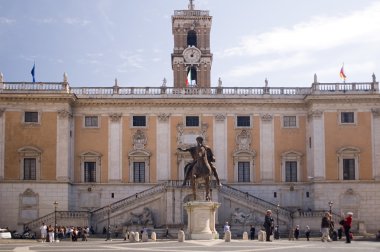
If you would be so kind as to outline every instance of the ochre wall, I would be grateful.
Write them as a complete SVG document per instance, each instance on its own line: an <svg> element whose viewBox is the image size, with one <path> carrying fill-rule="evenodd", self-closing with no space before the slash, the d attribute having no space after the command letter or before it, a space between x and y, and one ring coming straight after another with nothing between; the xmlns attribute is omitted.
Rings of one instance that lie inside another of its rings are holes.
<svg viewBox="0 0 380 252"><path fill-rule="evenodd" d="M108 116L99 116L99 128L84 128L84 116L76 116L75 119L75 165L74 178L75 182L80 182L81 178L80 169L81 162L80 155L85 152L93 151L101 154L101 175L100 182L103 183L108 181L108 136L109 126L108 122L109 118Z"/></svg>
<svg viewBox="0 0 380 252"><path fill-rule="evenodd" d="M27 124L23 123L23 116L24 112L5 112L6 119L5 122L5 174L5 179L20 179L20 156L18 150L23 147L30 146L40 149L42 151L41 156L41 161L40 168L41 166L40 180L55 180L56 176L56 156L57 134L57 112L42 112L40 118L40 124Z"/></svg>
<svg viewBox="0 0 380 252"><path fill-rule="evenodd" d="M368 112L357 112L357 124L353 125L343 125L339 123L339 112L324 112L325 132L325 144L326 166L326 180L339 180L339 175L337 153L338 150L344 147L356 147L360 149L359 168L359 179L365 180L367 179L371 179L372 175L372 145L371 132L372 134L371 125L371 114Z"/></svg>
<svg viewBox="0 0 380 252"><path fill-rule="evenodd" d="M300 170L301 174L301 180L305 181L307 178L306 155L305 143L306 135L306 116L298 116L298 123L299 123L297 128L286 128L282 127L282 123L281 116L274 116L274 125L275 157L275 181L279 183L282 179L282 169L281 165L282 153L290 151L295 151L299 152L303 154L302 156L300 165L302 170Z"/></svg>

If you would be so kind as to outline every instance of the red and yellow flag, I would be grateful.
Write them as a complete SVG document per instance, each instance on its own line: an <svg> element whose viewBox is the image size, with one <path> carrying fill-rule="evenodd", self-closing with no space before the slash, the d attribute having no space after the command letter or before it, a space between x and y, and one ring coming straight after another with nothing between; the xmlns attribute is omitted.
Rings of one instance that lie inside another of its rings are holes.
<svg viewBox="0 0 380 252"><path fill-rule="evenodd" d="M340 78L343 80L347 79L346 78L346 76L344 72L344 65L342 65L340 72Z"/></svg>

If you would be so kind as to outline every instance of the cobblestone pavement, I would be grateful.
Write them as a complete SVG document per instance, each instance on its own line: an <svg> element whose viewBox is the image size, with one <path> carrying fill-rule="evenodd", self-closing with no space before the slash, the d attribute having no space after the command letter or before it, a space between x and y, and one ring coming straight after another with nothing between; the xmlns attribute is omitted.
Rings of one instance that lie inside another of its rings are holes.
<svg viewBox="0 0 380 252"><path fill-rule="evenodd" d="M108 252L124 250L131 251L142 251L163 252L186 251L209 252L216 251L220 252L229 251L245 252L252 251L268 251L291 252L305 251L309 252L326 251L324 252L337 251L353 252L357 251L364 252L380 251L380 242L372 241L354 241L350 244L346 244L344 241L330 242L323 243L319 240L306 241L304 240L297 241L279 240L272 242L260 242L256 240L252 241L234 240L227 242L223 240L200 241L194 240L188 240L184 242L179 242L175 240L164 240L134 243L126 242L122 240L105 241L102 239L94 239L87 242L76 242L64 241L56 243L42 243L34 241L22 241L14 240L0 241L0 252L7 251L24 252L31 251L46 252L50 251L59 252L63 252L67 251L74 252L90 252L103 251Z"/></svg>

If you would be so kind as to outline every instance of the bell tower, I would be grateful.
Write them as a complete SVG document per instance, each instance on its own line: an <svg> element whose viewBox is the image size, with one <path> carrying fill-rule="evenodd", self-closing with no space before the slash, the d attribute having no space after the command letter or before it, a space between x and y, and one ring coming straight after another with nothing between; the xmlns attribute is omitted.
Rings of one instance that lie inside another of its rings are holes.
<svg viewBox="0 0 380 252"><path fill-rule="evenodd" d="M211 70L213 54L210 51L210 35L212 22L212 18L209 14L209 11L201 10L196 10L194 4L194 0L189 0L188 10L175 10L172 19L172 31L174 38L174 47L171 56L174 86L175 88L192 87L206 88L210 87L211 77Z"/></svg>

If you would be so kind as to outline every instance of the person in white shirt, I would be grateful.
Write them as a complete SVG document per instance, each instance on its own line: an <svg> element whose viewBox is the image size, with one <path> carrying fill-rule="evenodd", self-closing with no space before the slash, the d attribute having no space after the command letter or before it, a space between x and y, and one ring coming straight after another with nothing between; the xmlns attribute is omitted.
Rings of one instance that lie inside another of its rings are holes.
<svg viewBox="0 0 380 252"><path fill-rule="evenodd" d="M44 222L43 224L42 222L42 224L40 228L42 242L45 242L46 241L47 231L47 227Z"/></svg>

